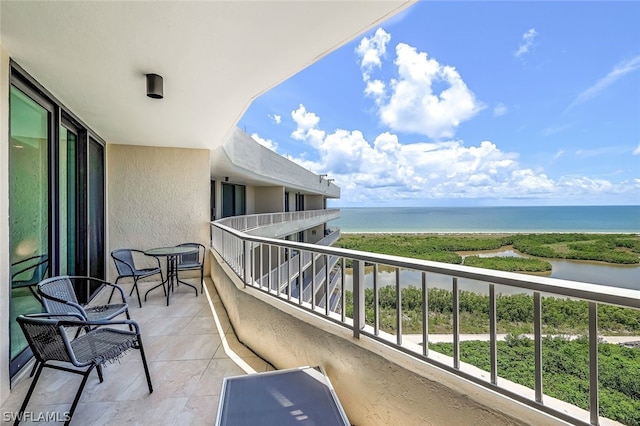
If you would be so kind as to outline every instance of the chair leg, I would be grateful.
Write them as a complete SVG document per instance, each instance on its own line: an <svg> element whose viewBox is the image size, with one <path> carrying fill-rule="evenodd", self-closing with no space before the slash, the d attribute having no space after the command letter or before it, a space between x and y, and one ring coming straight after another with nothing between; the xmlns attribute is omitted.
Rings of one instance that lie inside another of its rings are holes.
<svg viewBox="0 0 640 426"><path fill-rule="evenodd" d="M98 365L97 364L96 369L100 383L103 383L104 380L103 375L102 369L102 365Z"/></svg>
<svg viewBox="0 0 640 426"><path fill-rule="evenodd" d="M83 378L75 397L70 409L67 419L63 425L68 426L70 422L78 403L83 390L86 384L88 378L95 365L91 365L83 374Z"/></svg>
<svg viewBox="0 0 640 426"><path fill-rule="evenodd" d="M137 282L137 278L134 278L134 283L133 287L131 291L133 294L133 290L135 289L137 296L139 304L139 307L142 308L141 300L138 288Z"/></svg>
<svg viewBox="0 0 640 426"><path fill-rule="evenodd" d="M204 291L204 287L203 274L203 268L202 266L200 273L201 271L201 280L200 278L201 286L201 295Z"/></svg>
<svg viewBox="0 0 640 426"><path fill-rule="evenodd" d="M33 380L30 386L26 396L21 406L16 419L15 418L14 426L18 425L21 419L34 390L38 380L40 376L45 365L45 363L37 363L38 365L37 371Z"/></svg>
<svg viewBox="0 0 640 426"><path fill-rule="evenodd" d="M131 319L130 314L128 310L128 308L125 312L125 313L127 320L129 320ZM134 328L132 324L129 324L128 326L130 331L134 331Z"/></svg>
<svg viewBox="0 0 640 426"><path fill-rule="evenodd" d="M153 393L153 389L149 370L142 342L141 337L139 334L137 337L138 343L138 347L140 351L142 361L148 385L149 391L151 393Z"/></svg>
<svg viewBox="0 0 640 426"><path fill-rule="evenodd" d="M115 287L112 287L112 290L109 298L107 303L110 304L115 290ZM118 276L115 281L114 284L118 285L117 284L118 282L121 277L122 276Z"/></svg>

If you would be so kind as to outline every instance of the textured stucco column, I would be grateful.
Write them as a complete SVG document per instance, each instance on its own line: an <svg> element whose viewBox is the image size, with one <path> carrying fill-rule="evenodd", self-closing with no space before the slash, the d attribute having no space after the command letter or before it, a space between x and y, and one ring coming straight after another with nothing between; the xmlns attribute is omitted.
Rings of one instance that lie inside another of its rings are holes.
<svg viewBox="0 0 640 426"><path fill-rule="evenodd" d="M149 249L154 247L169 246L187 242L200 242L209 248L210 196L210 182L209 151L200 149L162 148L158 147L107 144L108 229L108 253L117 248ZM109 255L109 277L114 279L117 275L112 260Z"/></svg>
<svg viewBox="0 0 640 426"><path fill-rule="evenodd" d="M9 184L8 160L9 152L9 113L8 109L9 89L9 58L7 53L0 44L0 130L0 177L0 324L3 328L0 334L0 405L9 395L10 384L9 371L9 322L10 279L9 250Z"/></svg>
<svg viewBox="0 0 640 426"><path fill-rule="evenodd" d="M211 251L211 276L239 340L248 346L257 354L279 369L320 365L324 367L352 424L359 425L447 425L559 425L564 423L445 371L365 337L355 339L350 330L251 288L245 288L240 280L215 252Z"/></svg>

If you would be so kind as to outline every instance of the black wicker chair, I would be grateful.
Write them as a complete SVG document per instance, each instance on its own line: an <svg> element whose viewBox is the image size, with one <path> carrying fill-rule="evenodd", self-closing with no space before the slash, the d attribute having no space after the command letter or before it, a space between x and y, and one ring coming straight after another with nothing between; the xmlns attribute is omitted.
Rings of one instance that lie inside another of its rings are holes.
<svg viewBox="0 0 640 426"><path fill-rule="evenodd" d="M159 273L163 284L163 290L166 297L166 290L164 284L164 280L159 259L155 257L146 255L143 251L132 249L118 249L111 252L111 257L113 258L118 274L115 284L122 278L129 277L134 279L134 283L130 293L130 296L135 289L136 292L140 309L142 306L140 296L137 284L139 280ZM157 264L157 266L137 269L134 259L134 254L141 257L153 259L152 263ZM110 296L109 301L112 300Z"/></svg>
<svg viewBox="0 0 640 426"><path fill-rule="evenodd" d="M40 298L35 290L35 288L38 284L47 274L49 263L47 254L30 257L14 263L11 266L11 285L12 289L15 289L27 287L39 302Z"/></svg>
<svg viewBox="0 0 640 426"><path fill-rule="evenodd" d="M38 293L42 299L42 303L47 313L58 315L63 315L70 312L80 314L83 320L95 321L98 320L110 320L124 313L127 319L130 319L127 302L123 290L117 285L97 278L80 276L59 276L46 279L39 283L37 287ZM112 288L111 297L116 290L120 296L122 303L118 303L102 305L92 305L91 303L84 305L80 305L76 296L76 289L89 285L89 283L107 286Z"/></svg>
<svg viewBox="0 0 640 426"><path fill-rule="evenodd" d="M95 368L101 383L103 379L101 365L117 360L130 349L139 349L150 394L153 389L138 324L132 320L108 321L84 321L78 313L62 315L63 319L59 316L46 314L19 315L17 320L22 330L39 366L15 421L14 425L18 425L23 415L40 376L45 367L82 375L83 378L65 421L65 425L69 424L91 371ZM69 326L90 330L86 333L70 341L66 330ZM132 326L133 331L112 326ZM61 362L71 364L71 366L61 365ZM77 319L68 319L73 316Z"/></svg>
<svg viewBox="0 0 640 426"><path fill-rule="evenodd" d="M201 294L204 288L203 278L205 251L205 246L199 243L184 243L177 246L182 247L193 247L198 249L197 252L181 255L178 256L177 267L177 272L189 270L199 270L200 272ZM178 277L178 282L183 282Z"/></svg>

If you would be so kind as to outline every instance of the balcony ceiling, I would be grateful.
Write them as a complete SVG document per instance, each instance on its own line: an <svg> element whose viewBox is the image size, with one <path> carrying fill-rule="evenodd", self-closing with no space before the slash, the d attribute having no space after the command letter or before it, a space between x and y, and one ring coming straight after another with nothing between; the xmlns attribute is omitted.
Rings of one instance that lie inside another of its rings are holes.
<svg viewBox="0 0 640 426"><path fill-rule="evenodd" d="M288 1L118 2L84 1L80 2L0 1L0 43L13 59L109 143L213 149L221 145L253 99L340 46L409 6L415 1ZM146 98L145 73L157 73L164 77L164 100Z"/></svg>

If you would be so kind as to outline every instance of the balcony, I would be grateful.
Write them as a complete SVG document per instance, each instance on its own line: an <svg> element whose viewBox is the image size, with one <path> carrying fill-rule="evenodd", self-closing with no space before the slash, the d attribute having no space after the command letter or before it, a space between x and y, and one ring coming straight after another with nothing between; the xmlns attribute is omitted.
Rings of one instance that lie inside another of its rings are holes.
<svg viewBox="0 0 640 426"><path fill-rule="evenodd" d="M450 283L455 295L472 280L484 282L492 301L503 288L530 291L536 307L535 345L541 343L540 305L547 295L588 300L590 315L590 345L598 345L594 316L602 303L640 309L640 292L492 271L252 236L217 223L212 224L213 248L210 252L212 280L206 279L207 293L196 298L191 292L176 291L168 308L160 291L140 308L131 306L132 317L141 324L155 391L148 395L137 354L125 355L121 365L107 366L103 385L92 374L72 424L192 424L211 423L215 417L223 378L248 372L297 367L303 365L323 365L352 424L364 425L483 424L619 424L543 394L540 364L545 353L535 352L535 389L529 389L499 377L495 312L490 314L491 371L480 370L461 361L460 343L468 337L459 333L460 316L455 316L450 339L456 349L450 358L419 344L443 336L429 334L426 326L417 340L404 335L401 326L393 333L383 331L378 310L372 322L364 314L364 287L379 287L380 281L366 282L364 265L375 271L390 267L400 286L404 277L399 271L417 271L422 291L442 278ZM46 371L27 410L35 414L65 413L69 406L79 378L65 373ZM17 411L29 384L28 371L15 382L11 396L2 407L3 415ZM302 299L292 292L302 270L303 295ZM597 380L597 362L590 361L590 380ZM353 303L346 301L347 288L352 289ZM285 249L296 259L286 263ZM353 274L347 275L347 261L353 266ZM265 265L280 266L272 270L264 269ZM591 400L597 405L597 392Z"/></svg>
<svg viewBox="0 0 640 426"><path fill-rule="evenodd" d="M602 332L598 328L598 309L606 305L640 310L640 291L389 256L254 236L216 222L212 224L213 245L211 275L239 339L278 369L304 365L323 365L340 397L351 422L355 424L450 424L455 419L483 421L493 424L620 424L599 415L599 375L597 349ZM545 394L543 371L545 331L541 312L547 298L583 300L587 303L589 357L586 368L590 390L588 408L582 409ZM423 310L421 334L410 338L402 332L406 318L401 309L395 309L394 330L383 330L378 298L373 303L373 315L365 310L365 288L372 289L375 299L382 285L377 278L382 270L390 274L395 292L395 306L402 306L402 288L413 284L421 291L422 307L428 304L428 288L445 286L451 290L453 319L449 333L445 338L453 344L453 356L444 356L421 343L442 340L443 335L429 335L429 312ZM500 294L525 293L533 303L533 345L531 389L500 377L496 306ZM471 337L461 335L460 295L467 288L483 288L488 300L487 330L489 369L482 370L462 361L461 342ZM347 291L351 291L353 301L348 300Z"/></svg>
<svg viewBox="0 0 640 426"><path fill-rule="evenodd" d="M137 303L130 303L131 317L140 324L154 389L152 394L148 393L138 351L126 355L120 360L121 364L107 364L104 370L104 383L99 382L96 374L91 374L72 420L71 425L102 425L117 424L166 425L213 424L216 417L223 377L273 370L272 366L257 356L237 340L212 282L205 277L206 291L197 297L191 292L178 288L171 298L169 307L161 291L149 293L149 300L139 309ZM69 408L81 380L80 376L45 368L27 408L28 416L23 424L60 424ZM30 365L13 383L11 395L2 407L2 424L12 423L31 382L29 378ZM141 287L141 292L153 286L153 281ZM106 292L97 297L109 297ZM39 419L49 419L43 422L34 422ZM123 284L126 291L131 285Z"/></svg>
<svg viewBox="0 0 640 426"><path fill-rule="evenodd" d="M222 219L216 222L234 229L239 230L251 235L260 236L266 236L274 238L279 238L320 225L332 220L339 218L340 213L339 209L324 209L320 210L312 210L249 215L229 217Z"/></svg>

